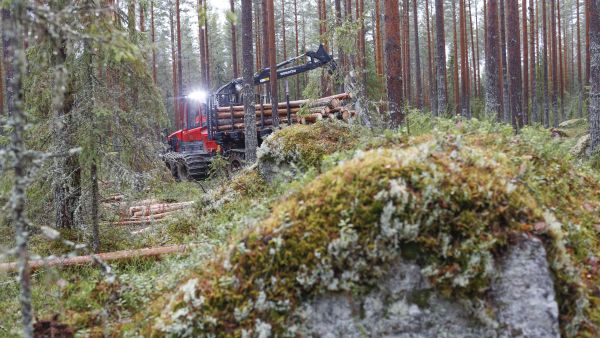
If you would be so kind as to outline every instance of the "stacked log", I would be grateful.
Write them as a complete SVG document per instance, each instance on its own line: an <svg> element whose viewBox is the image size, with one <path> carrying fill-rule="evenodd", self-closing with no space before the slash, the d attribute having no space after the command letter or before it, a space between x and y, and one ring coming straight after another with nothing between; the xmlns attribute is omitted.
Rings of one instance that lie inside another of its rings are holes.
<svg viewBox="0 0 600 338"><path fill-rule="evenodd" d="M152 204L140 203L140 205L130 207L126 215L119 221L111 223L112 225L121 226L144 225L150 223L162 221L171 216L176 215L184 210L191 208L194 204L194 202L169 203L158 203L152 199Z"/></svg>
<svg viewBox="0 0 600 338"><path fill-rule="evenodd" d="M68 257L52 258L48 259L34 260L29 261L29 266L31 270L35 270L46 267L71 266L90 264L94 263L98 259L105 262L127 260L144 257L158 257L169 254L180 253L184 253L191 247L188 245L176 245L172 246L158 247L130 250L126 250L99 254L95 255ZM18 262L11 262L9 263L0 263L0 272L14 272L18 271Z"/></svg>
<svg viewBox="0 0 600 338"><path fill-rule="evenodd" d="M272 118L275 110L280 117L280 123L284 124L289 123L294 123L310 124L324 118L342 118L345 111L350 118L350 112L343 107L344 100L350 99L351 95L346 93L336 95L319 99L314 101L306 100L301 100L279 103L276 110L269 104L255 105L257 122L256 123L258 127L268 127L272 125ZM217 123L219 131L240 130L244 129L244 106L233 106L231 107L223 107L217 108ZM288 122L288 112L290 120Z"/></svg>

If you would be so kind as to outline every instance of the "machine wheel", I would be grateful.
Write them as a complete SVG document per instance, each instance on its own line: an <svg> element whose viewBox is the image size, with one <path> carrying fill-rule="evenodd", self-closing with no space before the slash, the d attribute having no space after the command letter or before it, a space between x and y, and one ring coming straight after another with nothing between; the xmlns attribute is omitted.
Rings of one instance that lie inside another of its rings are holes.
<svg viewBox="0 0 600 338"><path fill-rule="evenodd" d="M233 173L242 169L245 163L245 157L243 152L237 151L230 151L228 155L229 167L229 173Z"/></svg>
<svg viewBox="0 0 600 338"><path fill-rule="evenodd" d="M189 181L190 179L188 172L188 169L186 165L182 163L178 163L177 166L177 174L178 178L182 181Z"/></svg>
<svg viewBox="0 0 600 338"><path fill-rule="evenodd" d="M178 174L177 165L174 163L167 163L167 167L169 170L171 174L176 181L179 181L180 179Z"/></svg>

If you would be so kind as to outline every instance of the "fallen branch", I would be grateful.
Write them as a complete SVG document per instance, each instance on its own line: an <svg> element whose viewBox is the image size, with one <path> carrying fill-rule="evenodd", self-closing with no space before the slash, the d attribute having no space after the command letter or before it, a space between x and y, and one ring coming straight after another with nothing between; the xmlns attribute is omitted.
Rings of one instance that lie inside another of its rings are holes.
<svg viewBox="0 0 600 338"><path fill-rule="evenodd" d="M54 267L58 266L62 267L67 266L73 266L91 264L95 262L94 256L100 260L105 262L110 261L114 261L127 260L142 257L158 257L164 255L176 253L182 253L189 249L189 245L173 245L175 246L170 246L118 251L84 256L69 257L35 260L29 261L29 267L33 270L48 267ZM18 271L18 262L11 262L9 263L0 263L0 272L14 272Z"/></svg>

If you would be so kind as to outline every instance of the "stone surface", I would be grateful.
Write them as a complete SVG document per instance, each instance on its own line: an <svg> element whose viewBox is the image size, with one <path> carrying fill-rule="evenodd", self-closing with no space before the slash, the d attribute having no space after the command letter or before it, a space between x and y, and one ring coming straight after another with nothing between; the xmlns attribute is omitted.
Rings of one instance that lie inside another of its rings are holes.
<svg viewBox="0 0 600 338"><path fill-rule="evenodd" d="M524 239L519 243L509 248L506 255L496 262L498 278L492 282L488 300L471 301L442 297L422 275L420 267L413 263L399 260L393 266L388 274L374 290L363 296L352 296L348 294L328 294L302 307L298 314L305 320L300 332L306 337L347 337L351 338L370 337L408 338L429 337L559 337L558 308L555 298L553 284L542 243L536 239Z"/></svg>
<svg viewBox="0 0 600 338"><path fill-rule="evenodd" d="M590 144L590 134L589 134L582 136L577 142L575 146L570 150L571 155L575 156L576 157L580 157L588 155L588 151Z"/></svg>

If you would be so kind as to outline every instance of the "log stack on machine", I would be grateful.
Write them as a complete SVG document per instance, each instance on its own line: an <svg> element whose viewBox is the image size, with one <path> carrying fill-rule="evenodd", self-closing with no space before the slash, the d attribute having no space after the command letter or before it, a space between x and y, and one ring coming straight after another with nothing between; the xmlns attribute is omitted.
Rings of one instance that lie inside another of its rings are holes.
<svg viewBox="0 0 600 338"><path fill-rule="evenodd" d="M224 85L211 95L201 92L193 92L180 99L176 106L180 107L179 123L183 128L167 136L169 150L161 156L174 177L180 180L195 180L207 178L211 161L218 156L223 156L229 160L232 170L240 167L244 164L245 142L244 108L241 98L242 78L237 78ZM325 118L348 120L354 116L350 94L344 93L315 100L302 100L290 101L289 96L275 108L259 99L260 104L255 105L258 144L273 131L272 116L278 113L281 125L288 125L300 123L309 124ZM336 68L335 62L322 46L315 52L309 52L277 64L277 79L285 78L323 67L328 66L331 74ZM255 86L270 82L270 68L264 68L254 75Z"/></svg>

